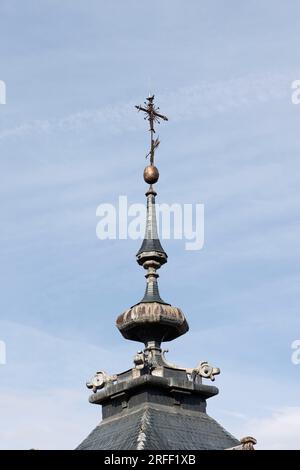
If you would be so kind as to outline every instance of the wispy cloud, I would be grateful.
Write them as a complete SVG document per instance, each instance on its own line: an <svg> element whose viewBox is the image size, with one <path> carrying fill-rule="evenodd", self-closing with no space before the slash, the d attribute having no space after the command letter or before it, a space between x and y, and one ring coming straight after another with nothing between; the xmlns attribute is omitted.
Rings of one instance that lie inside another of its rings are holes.
<svg viewBox="0 0 300 470"><path fill-rule="evenodd" d="M232 110L265 102L282 99L290 94L291 75L278 75L248 76L222 81L203 82L199 84L184 87L171 91L166 91L159 96L161 106L166 110L174 122L190 120L197 118L208 118L218 114L228 112ZM141 125L132 110L135 103L131 101L107 106L97 109L89 109L70 114L65 116L48 119L40 119L21 123L15 126L0 130L0 140L12 137L17 137L50 132L71 132L83 129L102 126L105 132L115 133L138 129Z"/></svg>
<svg viewBox="0 0 300 470"><path fill-rule="evenodd" d="M43 391L25 390L19 392L12 390L6 393L1 393L0 412L1 417L0 440L0 448L5 450L14 449L28 450L33 448L38 450L55 449L74 449L100 421L100 406L97 414L97 407L92 408L86 400L85 407L82 406L84 398L81 393L70 388L59 388L61 389Z"/></svg>
<svg viewBox="0 0 300 470"><path fill-rule="evenodd" d="M255 437L258 442L257 449L286 450L300 450L300 407L283 407L275 410L269 415L259 419L253 418L245 422L241 428L241 432L245 435L247 434L246 430L252 429Z"/></svg>
<svg viewBox="0 0 300 470"><path fill-rule="evenodd" d="M40 329L18 323L0 321L0 335L7 345L7 364L0 367L1 398L0 405L1 424L0 429L0 448L5 449L51 449L75 448L79 443L101 419L101 408L89 405L88 400L89 391L85 388L85 381L97 371L103 369L113 373L128 365L127 358L119 351L113 352L87 342L79 337L71 337L65 338Z"/></svg>

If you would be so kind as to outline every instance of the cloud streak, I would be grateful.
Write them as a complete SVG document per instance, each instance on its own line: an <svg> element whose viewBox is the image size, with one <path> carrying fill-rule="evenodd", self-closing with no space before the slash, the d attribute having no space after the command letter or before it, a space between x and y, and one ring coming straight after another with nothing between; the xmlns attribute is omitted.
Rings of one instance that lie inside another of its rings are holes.
<svg viewBox="0 0 300 470"><path fill-rule="evenodd" d="M173 91L166 91L159 96L160 103L171 117L173 122L178 122L192 120L198 118L202 119L212 117L218 114L256 104L288 98L290 91L290 75L259 75L255 76L248 76L222 81L205 82L192 86L183 87ZM88 109L57 118L33 120L28 122L24 122L12 127L7 128L0 131L0 140L15 137L23 137L31 135L55 132L74 132L79 130L101 126L105 131L113 134L125 131L137 130L142 125L133 112L134 102L129 101L125 103L120 103L97 109Z"/></svg>
<svg viewBox="0 0 300 470"><path fill-rule="evenodd" d="M243 430L249 429L253 429L255 433L255 437L258 442L257 449L272 450L300 450L300 442L299 438L300 432L300 407L284 407L275 410L268 416L258 419L251 419L245 422L243 426Z"/></svg>

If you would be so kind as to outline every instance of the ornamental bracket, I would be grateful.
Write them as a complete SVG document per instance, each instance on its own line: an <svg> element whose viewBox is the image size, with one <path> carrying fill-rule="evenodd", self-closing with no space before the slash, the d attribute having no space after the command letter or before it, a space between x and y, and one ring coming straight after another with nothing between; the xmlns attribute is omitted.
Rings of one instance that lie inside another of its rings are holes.
<svg viewBox="0 0 300 470"><path fill-rule="evenodd" d="M88 389L92 389L94 393L95 393L100 389L104 388L108 383L112 383L117 380L117 375L109 375L104 371L98 371L91 379L90 381L86 383L86 385Z"/></svg>

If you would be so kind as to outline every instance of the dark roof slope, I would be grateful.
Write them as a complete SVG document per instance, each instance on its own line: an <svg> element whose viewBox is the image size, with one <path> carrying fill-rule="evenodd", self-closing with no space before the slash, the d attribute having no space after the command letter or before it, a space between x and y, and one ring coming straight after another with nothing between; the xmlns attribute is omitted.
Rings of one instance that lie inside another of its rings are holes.
<svg viewBox="0 0 300 470"><path fill-rule="evenodd" d="M144 407L113 419L108 419L99 424L83 442L79 445L78 450L132 450L136 449L163 450L223 450L241 443L213 419L205 413L176 410L172 411L166 407L153 405Z"/></svg>

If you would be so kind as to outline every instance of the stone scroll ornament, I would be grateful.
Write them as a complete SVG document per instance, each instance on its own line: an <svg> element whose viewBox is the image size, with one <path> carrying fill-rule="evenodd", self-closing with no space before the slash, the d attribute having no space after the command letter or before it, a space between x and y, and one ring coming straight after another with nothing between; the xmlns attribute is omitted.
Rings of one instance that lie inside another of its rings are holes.
<svg viewBox="0 0 300 470"><path fill-rule="evenodd" d="M195 380L197 376L204 378L209 379L214 382L215 376L220 374L220 369L211 365L206 361L202 361L194 368L182 368L175 364L170 363L166 360L165 353L169 352L165 349L162 353L162 357L163 365L167 367L178 369L184 369L189 376L191 380ZM134 358L135 369L141 370L147 367L151 370L156 368L160 364L156 364L152 359L151 354L147 354L143 351L138 351Z"/></svg>
<svg viewBox="0 0 300 470"><path fill-rule="evenodd" d="M220 369L212 366L206 361L202 361L204 362L200 362L198 366L192 370L191 375L192 379L193 379L198 375L199 375L204 378L207 378L214 382L215 378L215 374L216 375L220 374Z"/></svg>
<svg viewBox="0 0 300 470"><path fill-rule="evenodd" d="M103 388L109 383L112 383L117 380L117 376L115 375L109 375L105 372L103 371L98 371L92 378L89 382L85 383L88 389L92 389L94 393Z"/></svg>

